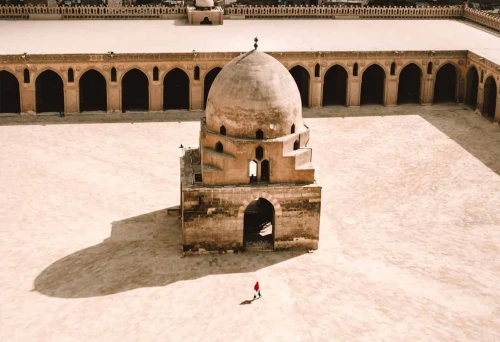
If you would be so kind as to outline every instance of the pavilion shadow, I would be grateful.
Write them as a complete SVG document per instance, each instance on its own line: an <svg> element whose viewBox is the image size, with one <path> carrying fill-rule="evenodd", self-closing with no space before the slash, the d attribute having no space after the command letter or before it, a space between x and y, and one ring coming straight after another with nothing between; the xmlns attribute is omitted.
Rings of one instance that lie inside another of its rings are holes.
<svg viewBox="0 0 500 342"><path fill-rule="evenodd" d="M182 253L182 233L179 218L167 216L167 210L162 210L112 223L111 236L100 244L78 251L55 262L42 271L34 281L34 290L49 297L70 298L82 298L108 295L144 287L163 286L176 282L200 278L208 275L252 272L298 256L305 252L250 253L224 254L184 257Z"/></svg>

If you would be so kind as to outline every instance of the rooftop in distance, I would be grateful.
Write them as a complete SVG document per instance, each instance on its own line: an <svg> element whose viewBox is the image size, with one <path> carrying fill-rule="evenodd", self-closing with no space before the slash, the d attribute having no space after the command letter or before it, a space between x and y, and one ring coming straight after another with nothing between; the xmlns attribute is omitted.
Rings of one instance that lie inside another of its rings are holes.
<svg viewBox="0 0 500 342"><path fill-rule="evenodd" d="M19 54L55 54L106 53L110 51L116 53L161 53L204 52L243 52L253 48L253 38L259 36L259 49L268 52L307 51L390 51L469 50L487 58L494 62L500 62L500 37L470 23L452 20L304 20L229 20L220 26L189 26L184 20L108 20L104 21L92 20L66 21L0 21L0 43L2 55Z"/></svg>

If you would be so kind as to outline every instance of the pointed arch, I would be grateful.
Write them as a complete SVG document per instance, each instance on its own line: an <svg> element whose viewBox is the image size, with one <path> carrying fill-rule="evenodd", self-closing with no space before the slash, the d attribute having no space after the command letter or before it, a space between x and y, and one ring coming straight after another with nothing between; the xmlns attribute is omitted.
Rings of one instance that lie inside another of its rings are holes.
<svg viewBox="0 0 500 342"><path fill-rule="evenodd" d="M94 69L89 69L79 78L79 96L80 112L89 111L107 111L107 86L105 77L99 72Z"/></svg>
<svg viewBox="0 0 500 342"><path fill-rule="evenodd" d="M497 103L498 89L497 85L493 76L490 76L485 80L484 87L483 114L491 121L495 121L496 105Z"/></svg>
<svg viewBox="0 0 500 342"><path fill-rule="evenodd" d="M309 73L306 68L300 65L297 65L290 69L290 72L296 83L299 90L301 96L302 106L307 108L309 105L309 97L310 77Z"/></svg>
<svg viewBox="0 0 500 342"><path fill-rule="evenodd" d="M61 76L54 71L49 69L47 69L39 74L35 81L36 103L36 109L37 113L48 112L64 112L64 85Z"/></svg>
<svg viewBox="0 0 500 342"><path fill-rule="evenodd" d="M221 153L225 152L224 151L224 148L222 143L219 140L215 145L215 151Z"/></svg>
<svg viewBox="0 0 500 342"><path fill-rule="evenodd" d="M403 68L399 74L398 91L398 95L397 100L398 104L411 103L420 103L420 98L422 78L422 72L421 68L414 63L409 63Z"/></svg>
<svg viewBox="0 0 500 342"><path fill-rule="evenodd" d="M214 81L222 69L223 68L218 67L216 67L212 69L205 75L204 80L204 99L203 104L204 108L206 108L209 92Z"/></svg>
<svg viewBox="0 0 500 342"><path fill-rule="evenodd" d="M20 113L20 88L18 79L14 75L8 71L2 70L0 73L0 113Z"/></svg>
<svg viewBox="0 0 500 342"><path fill-rule="evenodd" d="M457 69L454 65L450 63L446 63L437 70L435 83L434 90L434 103L447 102L456 102L456 88L458 77L458 73Z"/></svg>
<svg viewBox="0 0 500 342"><path fill-rule="evenodd" d="M163 100L163 110L176 109L185 109L189 110L190 106L190 82L188 74L183 70L179 68L174 68L167 73L164 78L163 85L164 83Z"/></svg>
<svg viewBox="0 0 500 342"><path fill-rule="evenodd" d="M149 80L147 76L143 71L136 68L133 68L126 72L121 79L122 91L122 111L149 111Z"/></svg>
<svg viewBox="0 0 500 342"><path fill-rule="evenodd" d="M386 74L384 68L379 65L375 63L371 65L364 70L362 75L361 94L361 104L384 104L385 80Z"/></svg>
<svg viewBox="0 0 500 342"><path fill-rule="evenodd" d="M348 74L344 67L338 65L334 65L328 69L324 76L323 97L323 106L334 105L347 105L347 94Z"/></svg>

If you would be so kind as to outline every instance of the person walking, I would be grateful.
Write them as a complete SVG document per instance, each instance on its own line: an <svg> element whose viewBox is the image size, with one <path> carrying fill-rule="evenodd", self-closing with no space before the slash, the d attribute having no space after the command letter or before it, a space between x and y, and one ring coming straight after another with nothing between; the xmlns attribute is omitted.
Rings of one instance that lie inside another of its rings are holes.
<svg viewBox="0 0 500 342"><path fill-rule="evenodd" d="M254 286L254 300L258 298L260 298L262 297L260 291L259 283L258 280ZM257 296L258 294L258 297Z"/></svg>

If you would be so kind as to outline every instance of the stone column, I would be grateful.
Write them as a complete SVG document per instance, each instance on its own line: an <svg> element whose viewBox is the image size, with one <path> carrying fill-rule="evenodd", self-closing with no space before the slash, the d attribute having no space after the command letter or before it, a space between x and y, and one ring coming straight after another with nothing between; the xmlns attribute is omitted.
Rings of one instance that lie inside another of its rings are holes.
<svg viewBox="0 0 500 342"><path fill-rule="evenodd" d="M195 80L191 82L190 91L190 110L199 110L203 109L203 91L201 83L201 81L197 80Z"/></svg>
<svg viewBox="0 0 500 342"><path fill-rule="evenodd" d="M108 85L108 113L121 113L121 90L120 83L118 82L109 82Z"/></svg>
<svg viewBox="0 0 500 342"><path fill-rule="evenodd" d="M458 81L457 87L456 100L458 102L463 103L465 99L465 93L466 83L466 79L463 77L461 77Z"/></svg>
<svg viewBox="0 0 500 342"><path fill-rule="evenodd" d="M478 88L477 99L476 112L483 113L484 103L484 85L483 83L479 83Z"/></svg>
<svg viewBox="0 0 500 342"><path fill-rule="evenodd" d="M29 115L35 115L35 86L34 82L26 84L20 82L20 106L22 116Z"/></svg>
<svg viewBox="0 0 500 342"><path fill-rule="evenodd" d="M496 98L496 103L495 114L494 121L498 123L500 123L500 94L497 93Z"/></svg>
<svg viewBox="0 0 500 342"><path fill-rule="evenodd" d="M312 79L311 86L311 108L320 108L322 105L322 88L323 86L322 81L320 77L315 77Z"/></svg>
<svg viewBox="0 0 500 342"><path fill-rule="evenodd" d="M68 114L76 114L79 112L78 103L78 86L77 84L73 82L74 83L65 83L64 86L64 112Z"/></svg>
<svg viewBox="0 0 500 342"><path fill-rule="evenodd" d="M154 81L150 86L150 102L149 111L155 112L159 112L163 110L163 94L162 89L163 91L162 83L158 81Z"/></svg>
<svg viewBox="0 0 500 342"><path fill-rule="evenodd" d="M347 105L349 107L358 107L360 106L361 84L361 77L359 76L353 77L355 76L351 76L349 79L347 91L349 95Z"/></svg>
<svg viewBox="0 0 500 342"><path fill-rule="evenodd" d="M397 106L398 86L399 82L398 78L394 76L389 76L391 77L386 77L385 85L384 100L384 106L390 107Z"/></svg>
<svg viewBox="0 0 500 342"><path fill-rule="evenodd" d="M433 105L435 79L433 75L424 75L423 90L421 94L422 94L422 98L420 99L421 105Z"/></svg>

